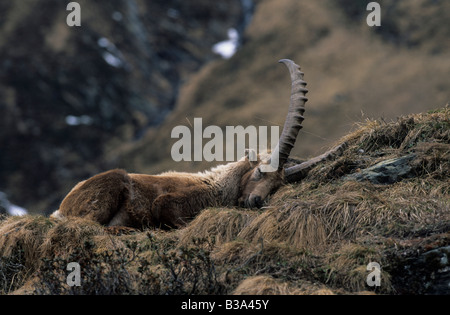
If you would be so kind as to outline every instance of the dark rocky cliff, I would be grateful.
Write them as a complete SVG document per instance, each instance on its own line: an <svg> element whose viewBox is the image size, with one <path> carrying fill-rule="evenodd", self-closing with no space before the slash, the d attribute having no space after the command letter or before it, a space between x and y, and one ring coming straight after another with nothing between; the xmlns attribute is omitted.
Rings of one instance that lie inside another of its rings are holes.
<svg viewBox="0 0 450 315"><path fill-rule="evenodd" d="M81 27L69 27L66 23L68 1L44 0L34 1L1 1L0 8L0 190L6 192L10 199L38 211L57 206L62 194L77 180L115 165L106 161L105 157L117 145L138 139L148 127L157 125L174 106L180 85L206 62L216 57L211 50L213 44L226 38L228 28L241 26L245 19L240 0L215 2L203 0L197 1L166 0L162 1L78 1L81 6Z"/></svg>

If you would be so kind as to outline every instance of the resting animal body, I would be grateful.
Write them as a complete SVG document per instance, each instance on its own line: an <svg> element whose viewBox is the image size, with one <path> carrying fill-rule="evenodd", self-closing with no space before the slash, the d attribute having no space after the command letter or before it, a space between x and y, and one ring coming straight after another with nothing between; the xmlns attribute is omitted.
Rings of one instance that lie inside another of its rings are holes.
<svg viewBox="0 0 450 315"><path fill-rule="evenodd" d="M257 154L247 149L245 157L236 162L222 165L201 173L168 172L158 175L130 174L123 170L118 169L99 174L77 184L69 193L62 202L59 209L52 214L53 218L70 217L84 217L108 226L125 226L139 228L150 226L166 228L180 227L194 217L204 208L218 206L230 206L261 207L267 196L281 186L285 181L285 174L295 179L295 174L302 174L303 169L292 167L285 170L284 166L294 145L302 123L307 90L300 67L290 60L284 59L279 61L286 65L289 70L291 78L291 94L288 114L277 146L271 154Z"/></svg>

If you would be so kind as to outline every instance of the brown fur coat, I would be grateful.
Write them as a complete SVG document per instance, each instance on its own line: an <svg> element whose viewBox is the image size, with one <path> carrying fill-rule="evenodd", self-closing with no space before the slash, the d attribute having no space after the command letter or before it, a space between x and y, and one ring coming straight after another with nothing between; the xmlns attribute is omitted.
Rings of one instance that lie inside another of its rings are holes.
<svg viewBox="0 0 450 315"><path fill-rule="evenodd" d="M237 162L219 166L203 173L186 173L170 172L159 175L129 174L123 170L117 169L99 174L77 184L65 198L61 204L60 209L53 213L51 217L84 217L108 226L126 226L140 228L147 226L166 227L177 227L183 225L189 220L197 215L199 211L207 207L236 205L242 189L242 177L252 169L253 165L246 157Z"/></svg>

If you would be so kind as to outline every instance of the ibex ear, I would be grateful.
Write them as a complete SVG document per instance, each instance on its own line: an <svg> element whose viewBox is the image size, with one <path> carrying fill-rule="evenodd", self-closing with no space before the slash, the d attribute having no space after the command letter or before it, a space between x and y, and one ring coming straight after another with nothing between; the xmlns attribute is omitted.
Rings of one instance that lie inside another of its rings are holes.
<svg viewBox="0 0 450 315"><path fill-rule="evenodd" d="M253 166L257 164L258 164L258 157L256 151L252 149L245 149L245 157Z"/></svg>

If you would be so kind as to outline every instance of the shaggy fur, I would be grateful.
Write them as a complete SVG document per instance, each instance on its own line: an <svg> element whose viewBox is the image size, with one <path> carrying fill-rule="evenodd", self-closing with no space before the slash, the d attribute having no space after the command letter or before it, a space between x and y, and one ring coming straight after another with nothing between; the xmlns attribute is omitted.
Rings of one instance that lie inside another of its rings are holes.
<svg viewBox="0 0 450 315"><path fill-rule="evenodd" d="M241 193L243 176L254 168L256 164L249 161L247 156L239 161L219 166L203 173L192 174L188 173L169 172L158 175L130 174L123 170L118 169L99 174L76 185L61 203L60 209L51 215L56 218L67 217L84 217L104 225L113 226L126 226L140 228L147 226L153 226L165 228L182 226L204 208L214 206L235 206Z"/></svg>

